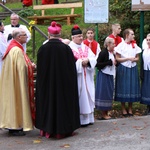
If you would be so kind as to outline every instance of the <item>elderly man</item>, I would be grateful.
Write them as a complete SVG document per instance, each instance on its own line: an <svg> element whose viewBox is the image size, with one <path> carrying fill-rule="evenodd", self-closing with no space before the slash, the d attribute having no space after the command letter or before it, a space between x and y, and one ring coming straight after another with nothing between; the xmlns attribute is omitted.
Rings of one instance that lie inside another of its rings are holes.
<svg viewBox="0 0 150 150"><path fill-rule="evenodd" d="M61 32L61 25L56 23L57 22L52 22L48 28L48 32L50 37L49 41L40 47L38 51L37 60L37 74L36 97L36 119L35 124L36 128L40 129L41 136L46 136L46 138L54 137L59 139L64 137L73 135L74 130L80 127L79 110L78 92L77 83L77 74L76 70L75 61L72 51L69 46L63 43L60 38Z"/></svg>
<svg viewBox="0 0 150 150"><path fill-rule="evenodd" d="M1 109L0 118L0 128L10 129L9 130L10 135L16 136L20 136L25 135L24 131L28 131L33 129L33 125L32 116L34 117L33 98L34 98L33 91L33 78L32 63L24 52L24 50L22 46L23 43L26 43L27 37L26 32L22 29L17 29L12 32L13 39L10 43L3 58L3 64L1 76L0 89L0 96L1 94L0 103L0 111ZM30 113L32 112L33 114Z"/></svg>
<svg viewBox="0 0 150 150"><path fill-rule="evenodd" d="M23 25L19 24L19 16L17 14L13 13L14 14L11 14L10 18L11 24L10 25L6 25L4 28L4 32L6 39L7 37L7 39L9 43L12 38L12 34L13 30L18 29L16 28L20 28L24 30L27 35L27 39L25 40L27 40L25 44L24 42L23 46L25 53L26 51L26 44L31 38L31 35L29 31L25 25Z"/></svg>
<svg viewBox="0 0 150 150"><path fill-rule="evenodd" d="M72 29L71 31L72 35L72 40L69 44L74 54L74 56L76 60L77 75L78 81L78 89L79 97L80 115L80 121L82 126L86 126L94 123L94 115L95 99L95 95L94 80L93 76L95 71L96 60L95 55L88 46L84 45L82 41L83 41L83 37L82 32L77 24Z"/></svg>

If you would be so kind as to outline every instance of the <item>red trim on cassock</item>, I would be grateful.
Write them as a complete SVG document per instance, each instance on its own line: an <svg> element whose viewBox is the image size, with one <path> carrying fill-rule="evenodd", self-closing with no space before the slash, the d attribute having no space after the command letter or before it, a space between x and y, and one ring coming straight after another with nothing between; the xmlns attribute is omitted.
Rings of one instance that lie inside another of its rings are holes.
<svg viewBox="0 0 150 150"><path fill-rule="evenodd" d="M3 61L5 59L7 55L13 47L17 46L18 47L21 49L25 59L26 63L28 67L28 82L29 92L29 96L30 104L31 112L33 123L35 123L35 108L34 93L34 89L33 74L33 68L32 63L26 54L25 52L24 54L24 50L22 46L22 45L19 44L16 40L12 40L9 45L3 57Z"/></svg>

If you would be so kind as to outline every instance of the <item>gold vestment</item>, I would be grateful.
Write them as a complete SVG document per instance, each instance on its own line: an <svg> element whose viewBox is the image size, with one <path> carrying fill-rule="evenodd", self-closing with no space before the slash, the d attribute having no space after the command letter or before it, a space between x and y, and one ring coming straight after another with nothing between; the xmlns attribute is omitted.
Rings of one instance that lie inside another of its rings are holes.
<svg viewBox="0 0 150 150"><path fill-rule="evenodd" d="M0 81L0 128L17 129L23 128L24 131L28 131L33 129L33 124L31 114L30 103L29 99L28 72L28 67L25 60L22 50L18 47L14 46L9 52L4 60L2 70Z"/></svg>

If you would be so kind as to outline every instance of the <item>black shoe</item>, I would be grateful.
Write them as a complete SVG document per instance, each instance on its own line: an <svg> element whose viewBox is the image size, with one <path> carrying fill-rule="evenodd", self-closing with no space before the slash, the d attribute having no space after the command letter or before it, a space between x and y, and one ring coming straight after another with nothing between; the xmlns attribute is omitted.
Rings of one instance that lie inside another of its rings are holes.
<svg viewBox="0 0 150 150"><path fill-rule="evenodd" d="M150 106L148 105L147 104L147 108L145 112L145 115L150 115Z"/></svg>
<svg viewBox="0 0 150 150"><path fill-rule="evenodd" d="M90 124L83 124L85 125L81 125L81 127L86 127Z"/></svg>
<svg viewBox="0 0 150 150"><path fill-rule="evenodd" d="M128 113L128 116L131 117L134 115L132 113Z"/></svg>
<svg viewBox="0 0 150 150"><path fill-rule="evenodd" d="M93 125L95 123L90 123L87 125Z"/></svg>
<svg viewBox="0 0 150 150"><path fill-rule="evenodd" d="M22 130L9 130L9 135L14 136L22 136L26 135L24 131Z"/></svg>
<svg viewBox="0 0 150 150"><path fill-rule="evenodd" d="M122 116L127 117L130 115L128 114L122 114Z"/></svg>

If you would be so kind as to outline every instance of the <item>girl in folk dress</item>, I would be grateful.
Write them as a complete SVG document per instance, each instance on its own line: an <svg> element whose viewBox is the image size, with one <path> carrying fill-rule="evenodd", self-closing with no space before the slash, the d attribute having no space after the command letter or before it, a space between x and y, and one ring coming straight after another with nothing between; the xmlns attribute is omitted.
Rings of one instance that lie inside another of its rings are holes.
<svg viewBox="0 0 150 150"><path fill-rule="evenodd" d="M150 84L150 34L148 34L146 38L147 46L144 50L142 56L143 60L142 69L142 77L141 92L141 102L142 104L146 104L147 105L147 109L146 113L149 114L150 114L150 94L149 90Z"/></svg>
<svg viewBox="0 0 150 150"><path fill-rule="evenodd" d="M101 110L102 112L102 118L98 118L98 119L107 120L111 118L108 114L108 111L111 110L112 106L113 97L114 85L114 81L113 79L115 75L115 69L116 61L114 57L113 50L114 52L115 42L114 40L115 39L107 37L104 43L105 49L101 51L99 55L97 61L97 65L95 66L99 69L96 81L96 90L95 99L96 109Z"/></svg>
<svg viewBox="0 0 150 150"><path fill-rule="evenodd" d="M141 53L141 48L137 46L137 45L134 40L134 33L132 29L127 29L123 32L123 36L125 40L126 41L122 41L116 48L115 46L116 56L116 60L121 63L120 64L117 68L116 77L115 99L117 101L121 101L122 111L123 116L127 117L128 116L133 116L132 107L132 103L135 102L140 101L141 96L140 91L140 86L138 72L137 63L139 59L139 53ZM125 106L125 102L128 102L128 110L126 110Z"/></svg>

